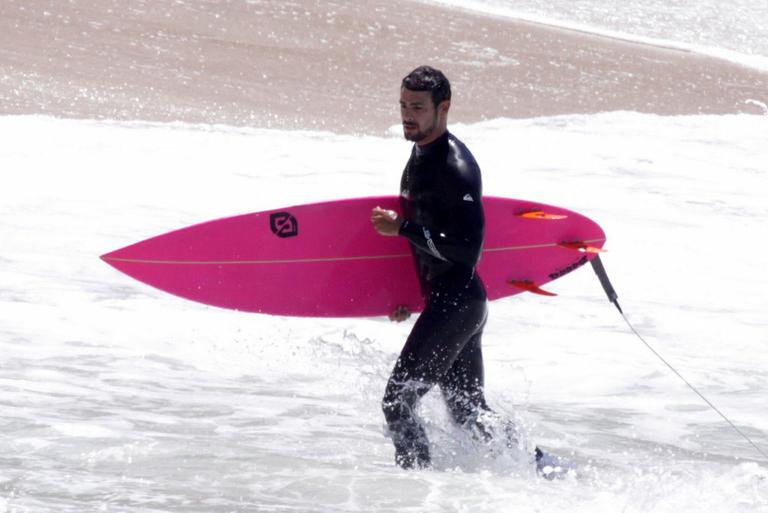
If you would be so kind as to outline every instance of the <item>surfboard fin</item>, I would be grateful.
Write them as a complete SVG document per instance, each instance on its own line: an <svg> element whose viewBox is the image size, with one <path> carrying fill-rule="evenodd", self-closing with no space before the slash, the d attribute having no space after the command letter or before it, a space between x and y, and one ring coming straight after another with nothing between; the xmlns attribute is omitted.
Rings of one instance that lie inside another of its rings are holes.
<svg viewBox="0 0 768 513"><path fill-rule="evenodd" d="M508 280L507 283L513 286L532 293L545 296L557 296L557 294L546 291L542 289L537 285L533 282L529 280Z"/></svg>
<svg viewBox="0 0 768 513"><path fill-rule="evenodd" d="M548 213L540 209L535 209L526 211L516 214L519 218L520 217L527 219L550 220L560 220L565 219L569 216L565 215Z"/></svg>
<svg viewBox="0 0 768 513"><path fill-rule="evenodd" d="M565 242L559 242L558 246L570 249L576 250L583 253L589 253L594 254L603 253L607 251L605 250L588 244L582 241L573 241Z"/></svg>

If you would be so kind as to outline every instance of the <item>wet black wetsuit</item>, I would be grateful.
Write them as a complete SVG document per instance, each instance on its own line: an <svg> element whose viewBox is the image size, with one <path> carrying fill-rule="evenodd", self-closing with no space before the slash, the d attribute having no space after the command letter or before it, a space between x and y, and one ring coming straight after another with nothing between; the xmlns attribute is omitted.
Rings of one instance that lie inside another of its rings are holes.
<svg viewBox="0 0 768 513"><path fill-rule="evenodd" d="M425 433L414 412L418 400L434 385L439 385L453 418L458 424L469 427L476 422L478 413L487 409L483 393L483 369L481 338L487 315L485 287L475 271L480 256L484 233L484 219L480 170L474 158L465 145L451 134L447 132L437 140L423 147L415 145L401 179L401 205L404 222L399 233L410 241L426 305L406 342L388 382L382 406L396 450L396 463L405 468L429 466L429 448Z"/></svg>

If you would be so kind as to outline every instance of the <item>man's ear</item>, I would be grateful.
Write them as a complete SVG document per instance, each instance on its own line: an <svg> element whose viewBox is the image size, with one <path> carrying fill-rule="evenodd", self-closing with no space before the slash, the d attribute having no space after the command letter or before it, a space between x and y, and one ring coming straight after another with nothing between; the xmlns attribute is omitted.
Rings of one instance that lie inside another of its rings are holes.
<svg viewBox="0 0 768 513"><path fill-rule="evenodd" d="M438 107L439 111L443 114L447 114L450 107L450 100L443 100Z"/></svg>

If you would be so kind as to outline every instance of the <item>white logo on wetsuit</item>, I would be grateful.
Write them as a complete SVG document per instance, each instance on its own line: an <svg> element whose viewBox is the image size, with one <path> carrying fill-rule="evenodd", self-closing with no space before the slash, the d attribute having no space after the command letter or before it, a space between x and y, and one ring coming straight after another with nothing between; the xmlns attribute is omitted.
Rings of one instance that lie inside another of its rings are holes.
<svg viewBox="0 0 768 513"><path fill-rule="evenodd" d="M441 255L436 246L433 240L432 240L430 231L424 226L423 232L429 248L433 255L438 258L444 261L447 261L447 259Z"/></svg>
<svg viewBox="0 0 768 513"><path fill-rule="evenodd" d="M466 194L463 198L464 201L470 202L474 202L474 201L473 197L469 194Z"/></svg>

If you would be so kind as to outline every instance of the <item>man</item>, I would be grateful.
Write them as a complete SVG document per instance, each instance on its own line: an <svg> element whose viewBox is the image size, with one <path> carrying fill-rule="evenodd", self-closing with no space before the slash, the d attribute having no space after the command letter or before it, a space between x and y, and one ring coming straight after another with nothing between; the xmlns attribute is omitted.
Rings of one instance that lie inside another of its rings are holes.
<svg viewBox="0 0 768 513"><path fill-rule="evenodd" d="M439 385L450 412L456 423L487 439L490 431L482 422L482 414L490 411L485 403L481 338L487 315L485 288L476 270L483 242L484 228L480 169L467 147L446 129L451 97L450 85L443 73L426 65L416 69L402 80L400 96L401 115L405 139L415 143L401 180L401 214L379 208L373 209L371 221L381 235L406 237L411 246L426 306L410 333L388 382L382 406L396 451L395 460L402 468L422 468L430 466L430 453L425 431L415 414L416 403L433 385ZM400 321L410 316L405 309L397 309L390 318Z"/></svg>

